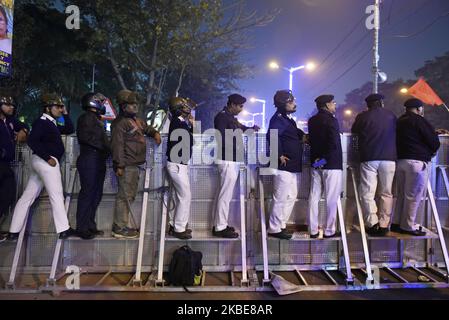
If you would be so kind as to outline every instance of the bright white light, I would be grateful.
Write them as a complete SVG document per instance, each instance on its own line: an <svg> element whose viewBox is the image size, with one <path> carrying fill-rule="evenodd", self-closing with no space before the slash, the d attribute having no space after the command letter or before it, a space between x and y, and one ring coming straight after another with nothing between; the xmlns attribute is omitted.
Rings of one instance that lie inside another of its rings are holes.
<svg viewBox="0 0 449 320"><path fill-rule="evenodd" d="M351 111L353 110L348 109L346 110L345 111L345 115L350 116L351 116L353 112Z"/></svg>
<svg viewBox="0 0 449 320"><path fill-rule="evenodd" d="M307 70L312 71L316 69L316 64L312 62L308 62L310 63L307 63L306 68Z"/></svg>
<svg viewBox="0 0 449 320"><path fill-rule="evenodd" d="M252 97L251 99L250 97L250 102L255 103L256 102L256 98Z"/></svg>
<svg viewBox="0 0 449 320"><path fill-rule="evenodd" d="M280 67L278 63L274 61L272 61L271 63L270 61L269 67L272 69L279 69Z"/></svg>
<svg viewBox="0 0 449 320"><path fill-rule="evenodd" d="M408 93L408 89L407 88L403 88L399 91L403 94L407 94Z"/></svg>

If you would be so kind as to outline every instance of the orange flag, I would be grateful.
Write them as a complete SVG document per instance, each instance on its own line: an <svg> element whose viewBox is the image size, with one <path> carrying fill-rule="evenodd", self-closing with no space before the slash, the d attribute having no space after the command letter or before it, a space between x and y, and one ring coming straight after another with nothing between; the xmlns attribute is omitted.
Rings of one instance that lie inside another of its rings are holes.
<svg viewBox="0 0 449 320"><path fill-rule="evenodd" d="M431 105L441 106L445 106L444 102L442 100L429 85L423 78L420 78L416 84L411 87L408 91L409 94L421 100L426 104Z"/></svg>

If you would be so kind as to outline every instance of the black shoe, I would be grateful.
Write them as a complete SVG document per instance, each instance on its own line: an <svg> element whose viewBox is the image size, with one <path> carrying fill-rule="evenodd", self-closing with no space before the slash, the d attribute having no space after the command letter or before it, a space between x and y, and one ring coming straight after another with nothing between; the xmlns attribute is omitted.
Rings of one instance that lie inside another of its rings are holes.
<svg viewBox="0 0 449 320"><path fill-rule="evenodd" d="M104 231L96 229L89 229L87 230L95 236L104 236Z"/></svg>
<svg viewBox="0 0 449 320"><path fill-rule="evenodd" d="M379 231L379 224L375 224L374 226L370 227L366 227L366 233L371 236L377 236Z"/></svg>
<svg viewBox="0 0 449 320"><path fill-rule="evenodd" d="M112 230L112 235L114 238L121 239L134 239L139 237L139 232L134 229L126 227L121 228L114 224Z"/></svg>
<svg viewBox="0 0 449 320"><path fill-rule="evenodd" d="M183 232L178 232L174 231L173 234L173 236L179 239L186 240L191 239L192 237L191 233L187 232L187 230Z"/></svg>
<svg viewBox="0 0 449 320"><path fill-rule="evenodd" d="M12 233L10 231L6 237L6 240L9 241L17 241L19 237L19 234L21 233Z"/></svg>
<svg viewBox="0 0 449 320"><path fill-rule="evenodd" d="M59 239L63 239L62 240L66 239L70 237L74 237L78 236L77 232L73 229L69 227L70 228L65 231L61 232L59 235Z"/></svg>
<svg viewBox="0 0 449 320"><path fill-rule="evenodd" d="M402 229L401 229L400 233L414 236L425 236L426 234L426 232L421 230L416 230L410 231Z"/></svg>
<svg viewBox="0 0 449 320"><path fill-rule="evenodd" d="M171 224L170 226L169 224L168 235L172 236L176 236L174 235L175 231L174 228ZM187 228L185 231L186 232L190 234L192 233L192 230Z"/></svg>
<svg viewBox="0 0 449 320"><path fill-rule="evenodd" d="M390 229L393 232L400 233L401 231L400 225L398 224L391 224Z"/></svg>
<svg viewBox="0 0 449 320"><path fill-rule="evenodd" d="M281 230L281 232L275 233L269 233L267 234L271 237L277 238L283 240L290 240L292 237L292 235L286 232Z"/></svg>
<svg viewBox="0 0 449 320"><path fill-rule="evenodd" d="M308 236L312 239L316 239L319 238L319 232L315 234L311 234Z"/></svg>
<svg viewBox="0 0 449 320"><path fill-rule="evenodd" d="M76 230L78 237L85 240L90 240L95 238L95 234L88 230Z"/></svg>
<svg viewBox="0 0 449 320"><path fill-rule="evenodd" d="M329 236L325 235L323 235L323 238L327 239L336 237L340 237L341 235L341 233L339 232L338 232L334 233L335 234Z"/></svg>
<svg viewBox="0 0 449 320"><path fill-rule="evenodd" d="M235 228L231 226L227 226L226 229L230 230L231 232L235 232Z"/></svg>
<svg viewBox="0 0 449 320"><path fill-rule="evenodd" d="M215 227L213 227L212 232L213 236L217 237L226 238L238 238L239 236L239 234L234 231L230 231L232 230L229 228L227 228L221 231L217 231L216 232Z"/></svg>
<svg viewBox="0 0 449 320"><path fill-rule="evenodd" d="M389 230L390 229L386 228L379 227L377 234L377 236L382 237L388 236L387 235L389 231Z"/></svg>

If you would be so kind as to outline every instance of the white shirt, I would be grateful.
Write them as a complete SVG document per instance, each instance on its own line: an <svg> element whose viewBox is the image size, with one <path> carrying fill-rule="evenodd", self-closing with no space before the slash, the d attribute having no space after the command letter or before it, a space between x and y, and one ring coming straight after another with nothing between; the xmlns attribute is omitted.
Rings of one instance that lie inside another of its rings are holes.
<svg viewBox="0 0 449 320"><path fill-rule="evenodd" d="M41 116L42 117L40 119L44 120L48 120L54 123L55 126L57 126L57 123L55 119L49 115L45 113Z"/></svg>

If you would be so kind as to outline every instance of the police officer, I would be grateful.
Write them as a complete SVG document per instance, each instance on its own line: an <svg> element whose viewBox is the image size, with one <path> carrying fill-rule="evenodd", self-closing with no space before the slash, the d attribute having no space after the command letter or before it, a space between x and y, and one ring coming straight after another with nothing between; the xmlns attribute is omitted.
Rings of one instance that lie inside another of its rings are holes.
<svg viewBox="0 0 449 320"><path fill-rule="evenodd" d="M112 149L113 167L118 179L118 191L116 200L113 227L112 228L112 235L116 238L136 238L139 234L136 230L128 227L130 210L129 208L136 197L139 179L139 166L145 163L146 159L146 146L145 135L153 137L158 145L161 143L161 137L158 131L146 124L146 122L137 117L138 109L138 98L137 93L127 90L121 90L117 95L117 102L120 107L120 114L112 123L111 127L112 133Z"/></svg>
<svg viewBox="0 0 449 320"><path fill-rule="evenodd" d="M397 145L398 157L396 182L397 188L397 203L395 213L391 227L392 231L398 232L415 236L424 236L426 233L420 230L416 223L416 219L419 207L426 190L428 182L431 157L435 156L440 146L440 142L437 134L432 126L423 116L423 102L418 99L409 99L405 103L406 112L398 119L397 126L397 137L396 141Z"/></svg>
<svg viewBox="0 0 449 320"><path fill-rule="evenodd" d="M212 232L214 236L226 238L237 238L238 234L233 227L228 226L229 205L232 198L234 188L239 175L239 164L244 161L243 139L242 133L249 129L259 130L259 126L247 127L239 122L236 117L243 109L246 98L238 94L233 94L228 97L227 105L217 114L214 120L214 126L217 132L218 153L216 161L220 177L220 187L216 196L215 209L215 217L214 226Z"/></svg>
<svg viewBox="0 0 449 320"><path fill-rule="evenodd" d="M55 227L60 239L65 239L72 236L76 236L76 231L70 228L64 204L63 188L60 167L60 161L64 153L64 145L60 134L71 135L74 131L73 125L61 97L53 93L49 94L43 94L41 98L43 110L42 116L33 123L32 129L28 140L28 144L33 153L31 160L31 165L32 171L25 189L15 208L8 237L11 240L16 240L21 230L25 225L26 214L44 186L48 194L51 205ZM64 126L59 125L56 120L62 116L64 117Z"/></svg>
<svg viewBox="0 0 449 320"><path fill-rule="evenodd" d="M365 219L365 225L367 229L367 233L374 236L385 236L388 232L393 204L392 185L395 172L397 155L396 150L396 124L397 118L392 112L384 108L383 95L379 94L371 94L366 99L368 110L361 113L357 116L352 128L352 132L358 136L358 143L360 159L360 172L361 176L360 183L361 204ZM377 186L380 196L380 204L378 209L375 200Z"/></svg>
<svg viewBox="0 0 449 320"><path fill-rule="evenodd" d="M287 231L286 226L293 209L297 196L298 173L302 172L303 139L305 136L304 132L298 128L296 122L291 115L296 112L296 105L294 96L290 90L281 90L276 92L274 99L274 104L277 110L271 119L269 125L269 129L267 133L268 144L278 143L278 166L275 170L273 186L274 190L273 197L273 205L270 215L268 232L269 236L287 240L291 239L292 234ZM277 130L278 137L278 141L270 141L270 131Z"/></svg>
<svg viewBox="0 0 449 320"><path fill-rule="evenodd" d="M28 126L18 120L14 115L17 105L14 98L10 95L2 92L0 95L0 218L4 215L8 214L10 207L14 204L16 193L16 183L14 173L11 167L11 163L15 158L15 146L16 142L25 142L29 130ZM6 236L0 235L0 242L5 240Z"/></svg>
<svg viewBox="0 0 449 320"><path fill-rule="evenodd" d="M336 107L336 103L333 95L322 95L314 100L319 112L308 120L309 138L312 167L311 180L311 186L309 198L309 230L311 238L317 238L319 234L318 226L319 222L319 202L324 191L326 202L326 222L324 228L324 238L328 238L336 236L336 227L337 205L342 189L342 150L340 132L338 121L335 117Z"/></svg>
<svg viewBox="0 0 449 320"><path fill-rule="evenodd" d="M170 211L169 222L169 234L181 239L192 239L191 229L187 229L187 224L190 216L191 194L189 176L189 162L192 155L194 118L191 113L192 109L196 106L192 100L179 97L173 97L169 103L170 112L172 116L169 129L169 137L167 145L167 171L170 177L174 187L175 212Z"/></svg>
<svg viewBox="0 0 449 320"><path fill-rule="evenodd" d="M105 114L106 109L104 105L106 97L100 93L88 93L82 97L81 105L85 113L80 116L77 123L77 136L80 147L80 154L77 160L77 169L79 173L81 188L79 193L76 217L77 223L77 231L79 236L84 239L92 239L98 235L104 235L103 231L98 230L96 225L95 218L96 211L103 195L103 187L106 171L106 160L110 153L110 143L106 133L104 124L101 120L101 116Z"/></svg>

